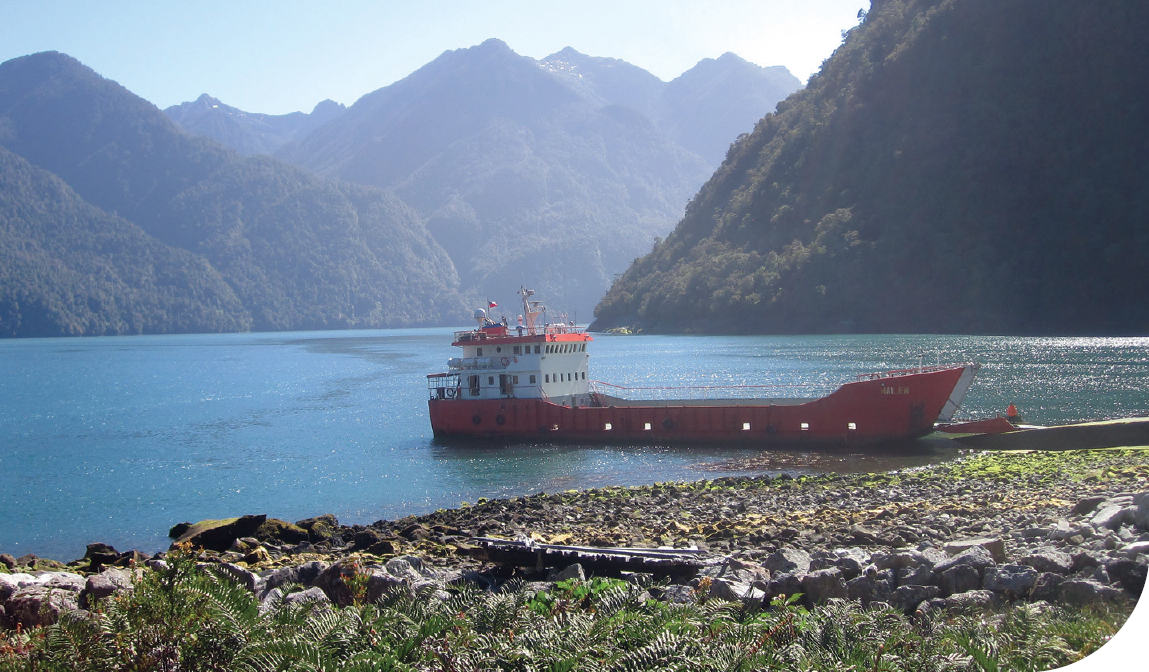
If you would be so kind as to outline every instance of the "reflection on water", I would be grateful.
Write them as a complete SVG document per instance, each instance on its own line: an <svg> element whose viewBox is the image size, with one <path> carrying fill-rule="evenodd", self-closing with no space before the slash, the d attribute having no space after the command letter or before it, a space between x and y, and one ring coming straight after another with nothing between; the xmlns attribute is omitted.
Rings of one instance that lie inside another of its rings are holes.
<svg viewBox="0 0 1149 672"><path fill-rule="evenodd" d="M897 470L954 458L958 451L950 446L917 442L909 449L851 452L773 451L719 446L441 445L432 439L427 415L425 374L445 370L453 329L0 340L0 368L4 373L0 420L0 551L70 559L82 555L84 544L97 541L153 552L167 546L167 528L178 522L260 513L291 520L332 512L346 523L369 523L490 498L611 485L636 485L730 475ZM1149 339L892 336L757 337L619 336L596 334L590 350L592 377L624 386L838 385L861 373L916 365L923 350L926 363L975 361L983 366L958 416L972 418L998 415L1013 401L1030 423L1045 424L1149 415Z"/></svg>

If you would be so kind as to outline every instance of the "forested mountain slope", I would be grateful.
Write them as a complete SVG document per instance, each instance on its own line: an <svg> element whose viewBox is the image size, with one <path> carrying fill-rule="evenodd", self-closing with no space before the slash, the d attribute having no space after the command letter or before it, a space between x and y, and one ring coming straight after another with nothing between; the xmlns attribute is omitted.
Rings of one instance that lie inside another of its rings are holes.
<svg viewBox="0 0 1149 672"><path fill-rule="evenodd" d="M1039 3L1026 0L885 0L877 3L805 88L782 103L731 149L721 167L692 199L675 231L618 279L596 309L595 328L631 326L652 331L771 333L835 332L1068 333L1145 333L1149 328L1149 227L1149 109L1147 103L1149 5L1138 3Z"/></svg>
<svg viewBox="0 0 1149 672"><path fill-rule="evenodd" d="M132 252L107 256L122 280L146 247L159 275L185 273L166 264L200 268L202 279L165 285L145 279L131 291L146 293L159 288L171 295L136 301L159 311L165 301L218 307L228 313L204 324L146 311L131 320L93 318L85 328L77 319L27 313L34 304L23 303L17 324L54 324L41 330L17 329L15 335L122 333L243 329L267 330L395 326L438 323L464 312L454 265L411 210L390 192L326 180L270 157L245 158L212 141L185 134L153 106L62 53L41 53L0 63L0 145L32 165L57 176L71 189L23 190L5 200L0 216L10 221L29 222L25 212L54 208L85 213L71 217L72 232L62 240L79 240L79 245L55 250L51 255L31 255L17 285L24 296L38 278L89 277L96 262L88 257L106 235L131 238ZM9 229L8 247L21 245L18 234L35 247L36 227L24 225ZM9 158L13 175L27 183L27 168ZM10 278L0 290L11 294L17 282ZM105 213L75 204L77 196ZM33 172L33 179L54 184L41 173ZM43 204L43 197L67 202ZM78 229L94 226L89 237Z"/></svg>
<svg viewBox="0 0 1149 672"><path fill-rule="evenodd" d="M246 112L227 105L205 93L195 100L166 108L163 113L189 133L209 137L245 155L272 154L286 143L303 138L320 126L340 116L346 107L329 99L316 105L311 113L297 112L279 115Z"/></svg>

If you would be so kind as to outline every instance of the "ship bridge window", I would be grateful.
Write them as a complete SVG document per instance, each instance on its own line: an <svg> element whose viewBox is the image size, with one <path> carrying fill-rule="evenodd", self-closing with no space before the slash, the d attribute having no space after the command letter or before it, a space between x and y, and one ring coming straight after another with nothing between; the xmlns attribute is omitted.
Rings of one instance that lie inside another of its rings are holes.
<svg viewBox="0 0 1149 672"><path fill-rule="evenodd" d="M476 350L476 356L482 356L483 354L483 348L479 346Z"/></svg>
<svg viewBox="0 0 1149 672"><path fill-rule="evenodd" d="M541 354L541 349L539 345L535 345L534 348L534 354Z"/></svg>
<svg viewBox="0 0 1149 672"><path fill-rule="evenodd" d="M550 381L550 376L549 374L545 374L545 382L549 383Z"/></svg>
<svg viewBox="0 0 1149 672"><path fill-rule="evenodd" d="M494 383L494 378L493 376L489 376L488 379L488 383L489 385L493 385Z"/></svg>
<svg viewBox="0 0 1149 672"><path fill-rule="evenodd" d="M532 373L529 377L529 381L532 385L537 383L536 375Z"/></svg>
<svg viewBox="0 0 1149 672"><path fill-rule="evenodd" d="M522 347L517 345L515 345L517 346L513 346L513 354L515 355L519 355L523 353L521 351Z"/></svg>

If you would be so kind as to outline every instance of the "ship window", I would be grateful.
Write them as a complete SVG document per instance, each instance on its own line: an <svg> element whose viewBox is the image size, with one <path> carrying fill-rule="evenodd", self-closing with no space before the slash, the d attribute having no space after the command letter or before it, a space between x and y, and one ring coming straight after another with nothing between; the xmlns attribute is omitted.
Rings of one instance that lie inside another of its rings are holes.
<svg viewBox="0 0 1149 672"><path fill-rule="evenodd" d="M847 426L849 430L856 430L857 426L855 422L849 422Z"/></svg>
<svg viewBox="0 0 1149 672"><path fill-rule="evenodd" d="M604 426L604 431L608 431L612 430L612 424L610 423L605 423Z"/></svg>
<svg viewBox="0 0 1149 672"><path fill-rule="evenodd" d="M745 431L749 431L751 428L751 423L747 422L743 422L745 423L742 423L742 430Z"/></svg>
<svg viewBox="0 0 1149 672"><path fill-rule="evenodd" d="M514 384L518 384L519 382L519 378L516 374L515 376L512 376L512 383Z"/></svg>
<svg viewBox="0 0 1149 672"><path fill-rule="evenodd" d="M809 429L809 423L804 422L800 424L800 429L803 431L808 431Z"/></svg>
<svg viewBox="0 0 1149 672"><path fill-rule="evenodd" d="M549 374L545 374L545 382L549 383L550 381L550 376Z"/></svg>
<svg viewBox="0 0 1149 672"><path fill-rule="evenodd" d="M516 355L522 354L521 350L521 346L514 346L513 349L513 354Z"/></svg>
<svg viewBox="0 0 1149 672"><path fill-rule="evenodd" d="M584 381L586 378L586 372L584 371L581 376Z"/></svg>
<svg viewBox="0 0 1149 672"><path fill-rule="evenodd" d="M644 430L648 431L652 429L652 425L650 422L646 422L645 424L644 422Z"/></svg>
<svg viewBox="0 0 1149 672"><path fill-rule="evenodd" d="M483 348L479 346L476 350L476 356L482 356L483 354Z"/></svg>
<svg viewBox="0 0 1149 672"><path fill-rule="evenodd" d="M531 374L529 378L529 382L532 384L536 384L537 382L536 376L535 374Z"/></svg>
<svg viewBox="0 0 1149 672"><path fill-rule="evenodd" d="M501 353L501 347L497 347L496 350L497 353Z"/></svg>
<svg viewBox="0 0 1149 672"><path fill-rule="evenodd" d="M534 348L534 354L540 354L540 347L539 345L535 345Z"/></svg>
<svg viewBox="0 0 1149 672"><path fill-rule="evenodd" d="M494 383L494 378L493 376L489 376L488 379L488 383L489 385L493 385Z"/></svg>

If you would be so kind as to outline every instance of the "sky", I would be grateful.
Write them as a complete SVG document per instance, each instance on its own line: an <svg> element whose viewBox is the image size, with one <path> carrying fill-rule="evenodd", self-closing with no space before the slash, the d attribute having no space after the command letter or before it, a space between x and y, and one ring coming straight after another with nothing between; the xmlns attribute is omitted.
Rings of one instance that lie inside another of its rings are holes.
<svg viewBox="0 0 1149 672"><path fill-rule="evenodd" d="M761 66L784 65L804 83L841 42L841 32L857 24L859 9L869 9L869 0L581 0L577 1L467 0L220 1L214 0L1 0L0 5L0 61L51 49L67 54L163 109L206 93L244 111L277 114L310 110L324 98L350 105L361 96L407 76L447 50L466 48L497 37L518 53L538 60L569 46L587 55L622 59L669 82L702 60L731 52Z"/></svg>

